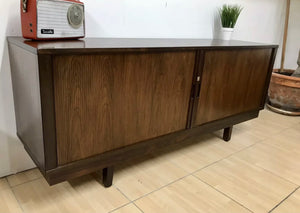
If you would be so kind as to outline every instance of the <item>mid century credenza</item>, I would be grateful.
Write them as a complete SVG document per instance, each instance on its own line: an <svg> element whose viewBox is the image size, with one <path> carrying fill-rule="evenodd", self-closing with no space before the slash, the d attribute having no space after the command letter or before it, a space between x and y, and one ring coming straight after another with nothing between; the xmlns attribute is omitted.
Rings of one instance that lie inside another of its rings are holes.
<svg viewBox="0 0 300 213"><path fill-rule="evenodd" d="M89 38L82 40L56 41L46 42L25 40L19 37L8 37L15 106L17 133L25 148L50 185L99 170L103 170L103 181L106 188L112 184L113 166L121 162L153 153L159 149L175 143L181 143L184 139L201 133L224 129L224 140L229 142L233 125L257 117L260 110L264 108L269 83L278 45L270 45L238 41L186 39L129 39Z"/></svg>

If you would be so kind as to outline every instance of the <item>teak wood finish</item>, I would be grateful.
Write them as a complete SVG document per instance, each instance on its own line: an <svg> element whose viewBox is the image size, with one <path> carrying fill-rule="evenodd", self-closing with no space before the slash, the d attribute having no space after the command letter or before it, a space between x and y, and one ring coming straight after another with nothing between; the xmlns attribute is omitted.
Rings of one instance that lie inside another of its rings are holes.
<svg viewBox="0 0 300 213"><path fill-rule="evenodd" d="M268 70L269 62L271 58L272 49L260 49L258 50L228 50L216 51L212 50L205 53L205 60L202 72L202 78L195 121L193 125L195 126L230 116L236 114L261 108L261 103L264 91L265 84L268 73L264 71Z"/></svg>
<svg viewBox="0 0 300 213"><path fill-rule="evenodd" d="M86 158L91 156L138 142L185 129L187 121L187 117L194 66L195 53L192 51L186 52L170 52L158 53L91 55L77 56L54 56L54 78L57 137L57 152L58 165L61 165Z"/></svg>
<svg viewBox="0 0 300 213"><path fill-rule="evenodd" d="M17 133L25 148L44 175L49 184L54 184L103 169L103 180L106 187L112 184L113 166L127 160L151 154L171 144L180 143L186 138L202 133L224 129L224 141L230 140L233 125L257 117L259 112L263 107L276 54L277 46L238 41L183 39L89 39L74 41L35 42L16 37L8 37L11 64L17 127Z"/></svg>

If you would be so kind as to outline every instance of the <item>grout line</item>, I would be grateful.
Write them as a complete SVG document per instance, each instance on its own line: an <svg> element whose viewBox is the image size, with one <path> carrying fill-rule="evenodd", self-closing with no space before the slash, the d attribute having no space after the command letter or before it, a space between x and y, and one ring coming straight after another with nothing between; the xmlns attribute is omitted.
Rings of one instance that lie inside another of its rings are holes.
<svg viewBox="0 0 300 213"><path fill-rule="evenodd" d="M292 128L294 127L292 126L285 126L280 130L278 130L278 132L272 133L271 132L272 136L279 134L285 130ZM242 130L246 132L250 132L251 134L250 130L253 129L255 130L255 128L251 127L242 128L240 127L236 127L237 129ZM265 139L271 138L268 136L264 136L264 140ZM246 122L241 122L244 123Z"/></svg>
<svg viewBox="0 0 300 213"><path fill-rule="evenodd" d="M191 176L191 174L188 174L171 182L156 189L137 198L131 201L134 203L136 201L149 195L166 187L172 184L185 178L189 176Z"/></svg>
<svg viewBox="0 0 300 213"><path fill-rule="evenodd" d="M232 156L253 146L257 144L262 142L263 141L267 139L262 139L264 140L261 140L252 145L245 148L226 157L208 165L192 173L193 176L210 186L212 187L221 193L238 203L238 202L228 196L222 192L215 188L209 184L205 182L196 176L195 176L195 172L196 173L212 165L228 158ZM277 175L270 171L264 168L254 164L251 164L255 167L257 167L279 178L289 183L297 186L297 188L282 201L273 208L269 213L272 211L286 199L297 190L300 188L300 186L298 186L299 185L295 183L282 177ZM239 203L241 205L246 208L250 211L252 212L254 211L252 211L243 205ZM266 145L268 145L267 143Z"/></svg>
<svg viewBox="0 0 300 213"><path fill-rule="evenodd" d="M113 187L123 195L129 202L118 207L108 212L109 213L113 212L119 209L131 204L132 202L120 189L119 191L119 187L118 189L114 184L110 187Z"/></svg>
<svg viewBox="0 0 300 213"><path fill-rule="evenodd" d="M128 201L130 201L131 204L132 202L132 200L124 193L115 185L112 186L117 189Z"/></svg>
<svg viewBox="0 0 300 213"><path fill-rule="evenodd" d="M131 204L132 202L131 198L130 200L129 198L126 194L119 189L116 185L114 185L112 186L116 188L114 189L117 189L125 198L126 196L126 199L130 201Z"/></svg>
<svg viewBox="0 0 300 213"><path fill-rule="evenodd" d="M220 161L230 157L235 154L245 150L255 145L262 140L259 140L251 145L244 148L227 156L216 161L210 164L195 171L191 172L190 173L185 170L184 171L188 173L188 174L171 182L156 189L137 198L133 200L129 199L126 195L126 194L121 191L116 185L113 185L118 191L124 195L127 199L131 201L130 203L133 203L137 208L143 212L135 203L135 201L136 201L151 194L164 188L172 184L185 178L189 176L194 176L193 174L203 169ZM179 166L175 163L169 160L167 161L172 163L172 164L177 166L178 168L183 169L183 168ZM120 208L119 206L119 208L112 210L114 211ZM222 140L221 142L223 142ZM127 203L126 205L128 205Z"/></svg>
<svg viewBox="0 0 300 213"><path fill-rule="evenodd" d="M108 212L109 213L111 213L124 207L128 205L132 204L132 202L128 202L130 203L127 203L116 208Z"/></svg>
<svg viewBox="0 0 300 213"><path fill-rule="evenodd" d="M267 140L264 140L259 143L266 145L275 149L281 150L279 149L284 149L285 152L290 152L294 150L292 150L283 148L276 144L272 144L264 142ZM272 138L268 138L272 140L274 138L270 137Z"/></svg>
<svg viewBox="0 0 300 213"><path fill-rule="evenodd" d="M45 177L42 176L34 179L32 179L27 181L19 184L13 185L15 186L10 186L12 189L27 183L29 183L43 178Z"/></svg>
<svg viewBox="0 0 300 213"><path fill-rule="evenodd" d="M3 190L8 189L11 189L11 187L6 177L1 177L0 180L2 180L6 181L5 185L7 185L7 188L5 187L2 189L0 189L0 191Z"/></svg>
<svg viewBox="0 0 300 213"><path fill-rule="evenodd" d="M16 175L28 172L32 170L39 169L36 167L34 168L29 169L13 174L3 177L4 178L5 178L10 188L14 188L23 184L31 182L35 180L37 180L41 178L45 178L44 177L41 173L41 176L30 180L26 181L22 183L17 184L12 186L9 181L8 178L12 176L16 176ZM41 172L39 170L37 171Z"/></svg>
<svg viewBox="0 0 300 213"><path fill-rule="evenodd" d="M253 147L255 145L263 143L263 144L270 145L263 142L271 138L264 138L262 139L261 139L251 145L244 148L225 157L205 166L206 167L203 167L191 173L192 175L203 169L204 169L214 164L226 159L230 158L230 157L235 155L236 154L246 150L247 149ZM290 128L286 128L277 133L272 136L279 134L285 130ZM294 184L296 184L290 181L289 182ZM264 169L264 168L259 167L259 168ZM277 175L276 175L276 176L280 177ZM255 164L254 166L256 166ZM285 178L284 180L286 180Z"/></svg>
<svg viewBox="0 0 300 213"><path fill-rule="evenodd" d="M267 138L267 139L271 139L275 136L282 133L282 132L286 130L291 129L294 127L292 126L290 127L286 127L281 130L278 132L274 134L272 134L272 136Z"/></svg>
<svg viewBox="0 0 300 213"><path fill-rule="evenodd" d="M278 175L267 169L261 166L256 164L252 164L252 166L259 168L265 171L266 172L267 172L285 181L290 183L291 184L298 186L298 184L291 181L283 177Z"/></svg>
<svg viewBox="0 0 300 213"><path fill-rule="evenodd" d="M24 213L25 212L20 202L15 193L13 189L11 187L10 191L11 190L17 202L20 207L21 211Z"/></svg>
<svg viewBox="0 0 300 213"><path fill-rule="evenodd" d="M205 166L194 171L190 172L186 170L182 167L178 165L174 162L171 160L167 160L171 163L179 168L184 170L184 171L189 173L193 175L195 173L212 165L219 162L232 156L237 153L241 152L251 147L260 143L265 140L267 139L261 139L257 141L252 144L241 149L228 155ZM221 138L221 142L225 142L222 140ZM219 137L215 135L213 135L216 137Z"/></svg>
<svg viewBox="0 0 300 213"><path fill-rule="evenodd" d="M144 213L144 212L134 201L133 204L143 213Z"/></svg>
<svg viewBox="0 0 300 213"><path fill-rule="evenodd" d="M8 178L9 177L18 175L24 173L28 172L32 170L38 169L38 167L34 167L34 168L27 169L22 171L10 174L2 177L3 178Z"/></svg>
<svg viewBox="0 0 300 213"><path fill-rule="evenodd" d="M198 177L193 174L192 176L196 178L197 179L210 187L214 190L217 191L223 195L236 203L241 206L253 213L254 213L254 212L245 206L229 196L223 192L219 190L211 185L207 183Z"/></svg>
<svg viewBox="0 0 300 213"><path fill-rule="evenodd" d="M113 185L123 196L127 198L130 202L125 205L118 208L114 210L112 211L114 211L123 207L127 205L132 204L135 206L137 207L135 208L137 208L143 213L144 213L142 209L140 209L133 201L132 202L130 198L129 200L129 197L124 193L115 185Z"/></svg>
<svg viewBox="0 0 300 213"><path fill-rule="evenodd" d="M299 186L287 196L274 207L267 213L270 213L275 210L279 205L280 207L280 203L281 204L286 200L294 193L300 188Z"/></svg>
<svg viewBox="0 0 300 213"><path fill-rule="evenodd" d="M250 148L259 143L260 142L257 142L253 144L240 150L229 155L216 161L209 164L197 170L192 172L191 175L193 175L198 172L204 169L217 163L224 160L229 158L236 154L246 150L246 149Z"/></svg>
<svg viewBox="0 0 300 213"><path fill-rule="evenodd" d="M251 164L254 166L264 170L265 171L272 174L273 175L282 179L290 183L298 186L298 184L291 181L281 176L280 176L265 168L256 164ZM269 139L272 139L273 135L272 137L261 140L257 142L257 143L265 145L273 148L276 149L281 150L279 149L281 148L276 145L271 144L263 142ZM253 146L252 144L251 146Z"/></svg>

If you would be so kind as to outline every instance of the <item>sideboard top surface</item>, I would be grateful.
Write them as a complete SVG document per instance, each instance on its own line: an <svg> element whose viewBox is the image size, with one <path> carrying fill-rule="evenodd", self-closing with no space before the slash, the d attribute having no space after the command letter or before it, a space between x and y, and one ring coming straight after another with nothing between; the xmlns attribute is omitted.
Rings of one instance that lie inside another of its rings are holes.
<svg viewBox="0 0 300 213"><path fill-rule="evenodd" d="M262 48L266 47L271 48L276 48L278 45L270 44L266 44L242 41L232 40L228 41L211 39L179 39L157 38L88 38L77 40L66 40L44 41L34 41L25 39L21 37L8 37L8 43L14 44L31 52L37 54L58 54L81 53L79 54L98 52L118 52L131 51L135 52L137 51L162 50L166 49L173 50L181 50L196 49L200 48L205 49L212 49L216 48L220 49L229 47L234 48Z"/></svg>

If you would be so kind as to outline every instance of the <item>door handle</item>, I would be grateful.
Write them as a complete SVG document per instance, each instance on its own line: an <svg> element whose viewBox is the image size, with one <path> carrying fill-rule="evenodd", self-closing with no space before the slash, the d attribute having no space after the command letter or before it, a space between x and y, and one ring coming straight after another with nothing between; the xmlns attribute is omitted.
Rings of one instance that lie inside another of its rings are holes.
<svg viewBox="0 0 300 213"><path fill-rule="evenodd" d="M201 84L200 83L196 85L196 98L199 98L200 96Z"/></svg>

